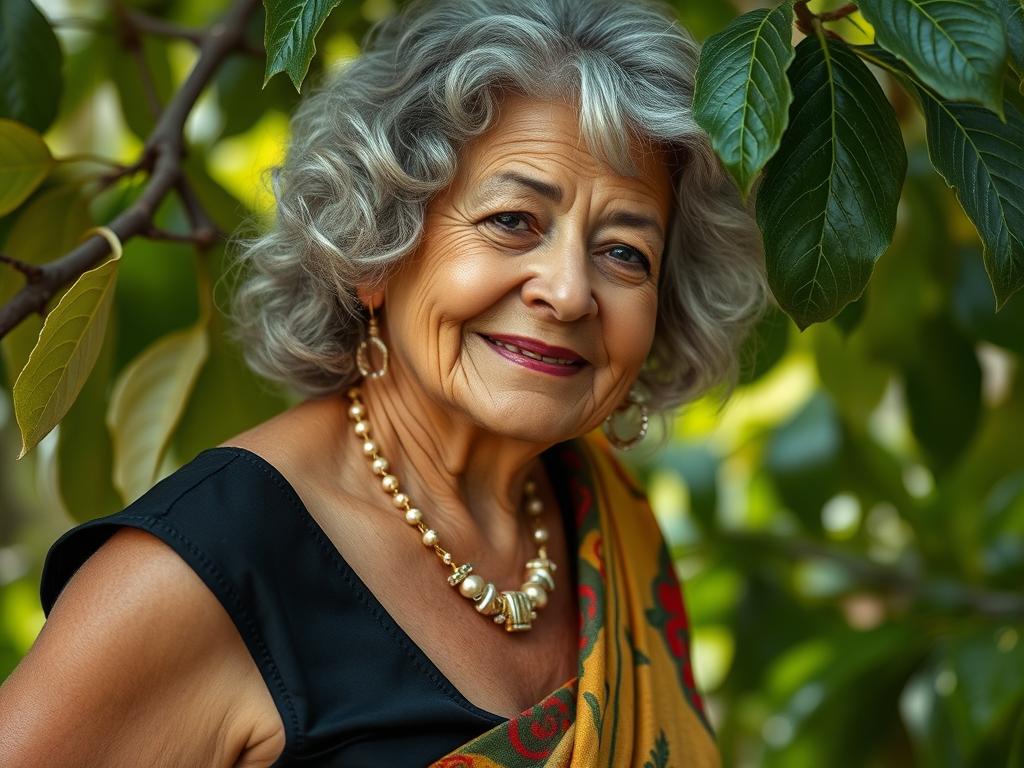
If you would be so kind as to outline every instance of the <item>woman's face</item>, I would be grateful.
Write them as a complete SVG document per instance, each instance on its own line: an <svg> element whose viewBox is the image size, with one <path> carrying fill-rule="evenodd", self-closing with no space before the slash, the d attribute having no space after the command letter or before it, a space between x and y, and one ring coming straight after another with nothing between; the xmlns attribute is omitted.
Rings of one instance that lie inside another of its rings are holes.
<svg viewBox="0 0 1024 768"><path fill-rule="evenodd" d="M421 245L386 285L383 312L388 341L398 362L440 405L492 432L529 441L555 442L582 434L597 426L626 396L650 349L655 332L658 278L671 204L670 176L662 153L636 154L641 174L635 178L621 176L590 153L580 134L576 109L561 103L510 96L492 128L465 148L453 184L428 205Z"/></svg>

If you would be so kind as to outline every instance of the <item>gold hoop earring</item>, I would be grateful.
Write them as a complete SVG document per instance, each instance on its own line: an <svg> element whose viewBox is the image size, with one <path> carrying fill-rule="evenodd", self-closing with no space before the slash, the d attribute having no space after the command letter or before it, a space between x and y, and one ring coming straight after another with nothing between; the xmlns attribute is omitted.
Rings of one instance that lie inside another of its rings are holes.
<svg viewBox="0 0 1024 768"><path fill-rule="evenodd" d="M619 406L604 420L603 429L610 443L620 450L627 451L633 448L643 440L647 433L649 424L649 415L647 407L639 397L631 390L624 402ZM628 438L623 438L616 434L614 429L613 420L616 415L624 412L634 406L638 407L640 412L640 427L636 434Z"/></svg>
<svg viewBox="0 0 1024 768"><path fill-rule="evenodd" d="M373 378L380 378L387 372L389 349L379 335L379 328L377 319L374 315L373 306L369 304L370 316L368 327L368 336L361 341L357 350L356 361L358 369L364 377ZM380 353L381 363L379 367L375 369L370 368L369 360L371 344Z"/></svg>

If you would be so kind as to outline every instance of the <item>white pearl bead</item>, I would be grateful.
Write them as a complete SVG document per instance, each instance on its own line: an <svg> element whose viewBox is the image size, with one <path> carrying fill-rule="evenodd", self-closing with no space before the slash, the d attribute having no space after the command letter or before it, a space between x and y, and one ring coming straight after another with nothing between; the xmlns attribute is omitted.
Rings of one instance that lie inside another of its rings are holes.
<svg viewBox="0 0 1024 768"><path fill-rule="evenodd" d="M438 534L433 529L429 529L422 535L422 542L425 546L432 547L437 543L438 539Z"/></svg>
<svg viewBox="0 0 1024 768"><path fill-rule="evenodd" d="M365 437L369 435L370 431L370 425L368 421L360 420L355 423L353 428L356 435L360 437Z"/></svg>
<svg viewBox="0 0 1024 768"><path fill-rule="evenodd" d="M377 452L378 448L376 443L372 440L367 440L363 442L362 449L365 456L370 456Z"/></svg>
<svg viewBox="0 0 1024 768"><path fill-rule="evenodd" d="M398 490L399 484L398 479L395 475L387 474L381 480L383 489L388 493L392 493Z"/></svg>
<svg viewBox="0 0 1024 768"><path fill-rule="evenodd" d="M422 512L417 508L411 508L405 512L405 521L411 525L414 525L420 522L422 518Z"/></svg>
<svg viewBox="0 0 1024 768"><path fill-rule="evenodd" d="M480 576L475 574L471 574L462 581L459 586L460 593L464 596L470 599L476 598L483 590L485 586L485 580Z"/></svg>
<svg viewBox="0 0 1024 768"><path fill-rule="evenodd" d="M528 582L522 585L521 589L529 598L534 607L539 608L543 608L547 603L548 596L546 590L538 583Z"/></svg>
<svg viewBox="0 0 1024 768"><path fill-rule="evenodd" d="M389 467L389 463L387 459L382 457L378 457L372 461L371 466L373 471L376 475L381 476L385 474Z"/></svg>
<svg viewBox="0 0 1024 768"><path fill-rule="evenodd" d="M399 492L392 497L394 505L398 508L404 508L409 502L409 498L406 494Z"/></svg>
<svg viewBox="0 0 1024 768"><path fill-rule="evenodd" d="M548 531L544 528L537 528L533 534L533 538L536 543L544 543L548 541Z"/></svg>
<svg viewBox="0 0 1024 768"><path fill-rule="evenodd" d="M351 405L348 411L349 418L354 421L358 421L362 419L365 414L365 408L362 404L357 402Z"/></svg>

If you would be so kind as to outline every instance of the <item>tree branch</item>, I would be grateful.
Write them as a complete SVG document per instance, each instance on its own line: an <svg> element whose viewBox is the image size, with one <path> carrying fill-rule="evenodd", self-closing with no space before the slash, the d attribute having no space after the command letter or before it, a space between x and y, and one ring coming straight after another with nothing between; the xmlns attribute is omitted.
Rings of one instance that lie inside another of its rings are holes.
<svg viewBox="0 0 1024 768"><path fill-rule="evenodd" d="M257 6L259 0L236 0L222 19L202 35L198 60L185 82L162 111L152 132L146 141L143 155L134 167L153 169L140 198L107 225L123 243L154 226L153 217L162 200L180 182L185 151L183 132L185 123L201 92L212 79L218 68L230 53L243 47L246 21ZM100 262L111 251L104 237L94 235L63 256L39 267L40 273L37 280L29 282L0 309L0 339L31 313L43 311L48 300L63 287Z"/></svg>
<svg viewBox="0 0 1024 768"><path fill-rule="evenodd" d="M878 562L859 554L820 542L804 538L755 532L729 532L719 534L717 541L752 552L780 556L792 561L820 560L832 563L843 569L856 582L855 589L866 589L885 594L899 595L928 605L941 606L946 610L966 610L989 618L1018 620L1024 617L1024 595L1006 591L992 591L951 579L919 573L903 567Z"/></svg>

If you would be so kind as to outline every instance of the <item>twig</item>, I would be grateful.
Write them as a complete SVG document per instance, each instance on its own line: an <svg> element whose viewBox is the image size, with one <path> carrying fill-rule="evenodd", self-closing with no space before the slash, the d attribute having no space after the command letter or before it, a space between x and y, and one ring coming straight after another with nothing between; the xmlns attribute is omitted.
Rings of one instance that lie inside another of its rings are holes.
<svg viewBox="0 0 1024 768"><path fill-rule="evenodd" d="M940 605L949 610L967 610L980 615L1000 619L1024 619L1024 595L1012 592L991 591L946 578L932 578L905 568L877 562L861 555L820 542L796 537L746 532L718 533L718 542L741 547L752 552L778 555L790 560L824 560L839 566L857 582L857 588L899 595L928 604Z"/></svg>
<svg viewBox="0 0 1024 768"><path fill-rule="evenodd" d="M182 173L182 160L185 153L183 131L185 122L203 89L211 80L225 58L241 46L247 19L257 6L258 0L236 0L222 19L203 34L198 60L185 82L166 105L146 142L143 154L137 164L138 168L153 168L140 198L107 225L123 243L153 226L153 217L162 200L176 185ZM40 267L40 278L27 284L0 309L0 338L30 314L41 310L49 299L61 288L98 263L109 253L109 245L103 237L96 235L86 240L70 252Z"/></svg>
<svg viewBox="0 0 1024 768"><path fill-rule="evenodd" d="M831 21L845 18L858 11L858 6L854 3L849 3L835 10L820 13L818 16L822 21Z"/></svg>
<svg viewBox="0 0 1024 768"><path fill-rule="evenodd" d="M40 280L43 272L40 267L28 263L0 253L0 262L7 264L16 270L22 273L30 283Z"/></svg>
<svg viewBox="0 0 1024 768"><path fill-rule="evenodd" d="M203 33L199 30L161 19L156 18L131 9L126 9L123 13L123 18L138 31L144 32L155 36L188 41L199 47L203 41Z"/></svg>

